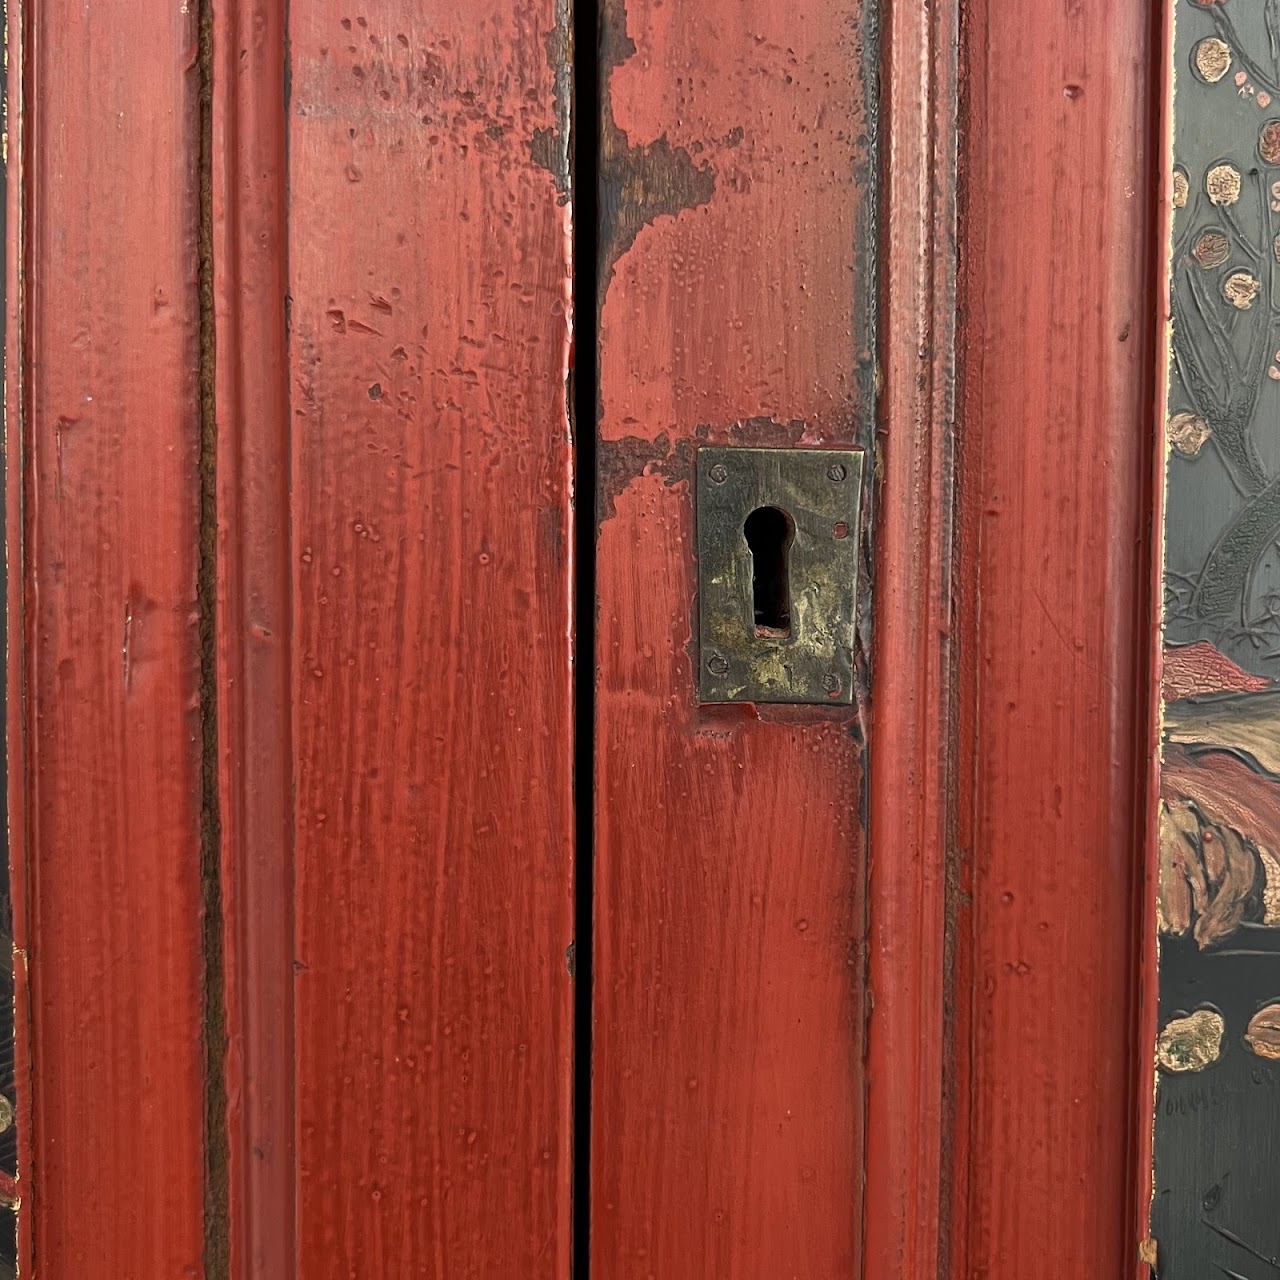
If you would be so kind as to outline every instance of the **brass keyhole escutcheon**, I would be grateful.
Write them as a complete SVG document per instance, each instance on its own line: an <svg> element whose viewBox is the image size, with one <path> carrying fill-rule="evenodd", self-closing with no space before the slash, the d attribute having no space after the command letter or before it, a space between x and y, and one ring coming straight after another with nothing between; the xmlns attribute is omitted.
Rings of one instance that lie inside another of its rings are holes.
<svg viewBox="0 0 1280 1280"><path fill-rule="evenodd" d="M709 447L699 449L697 499L700 657L698 690L704 702L850 703L852 699L858 538L863 458L862 451Z"/></svg>

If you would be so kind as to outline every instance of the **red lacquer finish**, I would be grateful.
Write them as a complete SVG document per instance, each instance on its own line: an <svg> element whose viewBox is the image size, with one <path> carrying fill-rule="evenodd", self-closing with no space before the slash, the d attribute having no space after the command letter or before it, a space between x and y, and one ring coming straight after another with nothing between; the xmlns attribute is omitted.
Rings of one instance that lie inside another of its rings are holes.
<svg viewBox="0 0 1280 1280"><path fill-rule="evenodd" d="M674 1280L855 1276L859 1269L862 1188L865 848L862 826L863 690L854 708L698 707L692 462L697 442L779 445L868 442L873 422L866 73L870 58L858 4L804 0L789 5L713 0L694 6L617 0L604 6L600 482L598 558L597 789L591 1243L593 1275Z"/></svg>
<svg viewBox="0 0 1280 1280"><path fill-rule="evenodd" d="M283 6L261 0L230 0L212 7L209 57L212 69L210 184L216 411L216 627L218 804L221 851L221 946L210 956L219 978L210 999L221 998L224 1022L209 1029L226 1040L210 1082L212 1123L225 1113L225 1133L211 1132L211 1141L226 1144L225 1183L212 1189L227 1208L215 1238L233 1280L287 1280L294 1272L293 940L292 787L290 688L289 427L286 339L285 80Z"/></svg>
<svg viewBox="0 0 1280 1280"><path fill-rule="evenodd" d="M19 248L10 258L11 335L6 403L9 513L12 832L19 926L31 983L19 999L34 1068L23 1177L25 1262L34 1233L41 1277L195 1277L203 1275L205 1156L201 857L202 699L197 581L200 515L199 178L199 61L195 6L110 0L92 6L51 0L12 11L11 117L23 190L9 205Z"/></svg>
<svg viewBox="0 0 1280 1280"><path fill-rule="evenodd" d="M1159 361L1158 71L1169 33L1145 6L967 4L844 0L602 0L600 171L600 227L599 300L598 502L574 504L567 389L571 363L568 6L561 0L389 1L239 0L199 5L11 0L7 389L9 792L17 954L23 1274L53 1279L567 1280L573 1127L590 1124L591 1260L596 1280L993 1280L1045 1272L1060 1280L1135 1275L1149 1168L1153 959L1146 798L1154 724L1151 419ZM853 707L699 706L694 458L701 443L868 448L857 687ZM572 1115L573 904L573 521L598 521L592 1115ZM1249 685L1221 656L1173 652L1164 673L1172 692Z"/></svg>
<svg viewBox="0 0 1280 1280"><path fill-rule="evenodd" d="M1155 105L1162 65L1158 16L1146 5L1038 4L1011 21L1007 7L977 0L966 12L961 371L961 672L959 848L964 872L956 1031L959 1114L954 1222L957 1276L1013 1276L1045 1269L1062 1278L1133 1275L1138 1267L1136 1137L1151 1104L1138 1098L1139 1063L1150 1042L1139 1034L1138 968L1146 957L1144 824L1150 700L1153 342L1156 330Z"/></svg>
<svg viewBox="0 0 1280 1280"><path fill-rule="evenodd" d="M368 1276L564 1278L569 1270L572 877L571 568L570 447L566 409L569 210L562 196L568 102L558 91L568 46L553 0L427 6L402 0L363 8L334 0L297 0L290 6L289 236L296 818L296 1051L299 1275L315 1280Z"/></svg>

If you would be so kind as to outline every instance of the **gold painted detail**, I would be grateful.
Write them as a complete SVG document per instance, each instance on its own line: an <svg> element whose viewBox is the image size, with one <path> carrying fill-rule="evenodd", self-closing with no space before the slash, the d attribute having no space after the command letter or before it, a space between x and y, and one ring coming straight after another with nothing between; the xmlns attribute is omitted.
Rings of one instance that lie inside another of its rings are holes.
<svg viewBox="0 0 1280 1280"><path fill-rule="evenodd" d="M1157 1063L1163 1070L1175 1073L1200 1071L1217 1062L1221 1055L1225 1024L1220 1014L1211 1010L1198 1010L1190 1015L1170 1021L1160 1033L1157 1045Z"/></svg>
<svg viewBox="0 0 1280 1280"><path fill-rule="evenodd" d="M1232 61L1231 49L1223 40L1212 37L1200 41L1195 48L1194 60L1197 71L1206 81L1213 83L1222 79L1229 71Z"/></svg>
<svg viewBox="0 0 1280 1280"><path fill-rule="evenodd" d="M1223 295L1236 309L1245 310L1251 308L1260 291L1260 281L1249 272L1241 270L1231 273L1224 282L1222 288Z"/></svg>
<svg viewBox="0 0 1280 1280"><path fill-rule="evenodd" d="M1280 165L1280 119L1274 119L1266 122L1260 131L1258 145L1259 153L1264 162L1271 166Z"/></svg>
<svg viewBox="0 0 1280 1280"><path fill-rule="evenodd" d="M1264 909L1263 923L1269 926L1280 925L1280 862L1266 850L1259 848L1258 852L1264 874L1264 885L1263 889Z"/></svg>
<svg viewBox="0 0 1280 1280"><path fill-rule="evenodd" d="M1218 206L1230 206L1236 204L1240 198L1242 182L1240 171L1231 163L1221 163L1210 169L1206 175L1205 188L1211 202Z"/></svg>
<svg viewBox="0 0 1280 1280"><path fill-rule="evenodd" d="M1272 1003L1259 1010L1250 1021L1244 1039L1251 1051L1258 1056L1273 1060L1280 1060L1280 1003Z"/></svg>
<svg viewBox="0 0 1280 1280"><path fill-rule="evenodd" d="M1167 435L1170 445L1181 454L1188 457L1195 457L1212 434L1210 428L1204 418L1197 414L1188 411L1171 415L1167 423Z"/></svg>
<svg viewBox="0 0 1280 1280"><path fill-rule="evenodd" d="M1230 243L1225 233L1215 227L1202 233L1197 239L1192 248L1192 254L1199 266L1204 269L1212 269L1225 263L1230 255Z"/></svg>

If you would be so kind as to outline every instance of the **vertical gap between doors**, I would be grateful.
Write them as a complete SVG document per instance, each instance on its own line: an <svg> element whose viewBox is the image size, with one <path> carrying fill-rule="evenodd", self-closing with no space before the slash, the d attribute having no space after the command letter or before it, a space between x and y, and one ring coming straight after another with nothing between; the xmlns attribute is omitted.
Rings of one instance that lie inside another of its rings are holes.
<svg viewBox="0 0 1280 1280"><path fill-rule="evenodd" d="M213 251L213 0L200 0L197 10L199 69L199 230L198 237L199 341L199 464L200 492L197 594L199 605L200 672L202 743L201 866L203 907L205 1099L205 1138L204 1273L207 1280L225 1280L229 1273L229 1162L225 1060L226 1040L220 797L219 791L216 656L217 532L214 278Z"/></svg>
<svg viewBox="0 0 1280 1280"><path fill-rule="evenodd" d="M572 0L572 101L570 162L573 223L573 327L570 408L573 429L575 473L574 676L575 733L574 770L576 866L574 940L571 968L574 981L574 1041L572 1223L572 1280L587 1280L590 1264L590 1236L593 925L595 793L594 769L596 573L596 443L599 406L598 349L599 313L597 189L600 134L599 31L598 0Z"/></svg>

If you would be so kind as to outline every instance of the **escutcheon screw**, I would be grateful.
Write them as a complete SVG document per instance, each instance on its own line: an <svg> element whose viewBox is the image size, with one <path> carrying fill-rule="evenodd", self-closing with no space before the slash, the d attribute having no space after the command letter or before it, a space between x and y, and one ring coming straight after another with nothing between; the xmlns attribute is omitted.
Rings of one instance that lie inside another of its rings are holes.
<svg viewBox="0 0 1280 1280"><path fill-rule="evenodd" d="M840 693L842 687L842 683L839 677L832 673L827 673L822 678L821 684L823 689L829 696L834 697Z"/></svg>
<svg viewBox="0 0 1280 1280"><path fill-rule="evenodd" d="M707 661L707 668L714 676L723 676L728 673L729 665L726 659L722 655L714 654Z"/></svg>
<svg viewBox="0 0 1280 1280"><path fill-rule="evenodd" d="M838 463L834 463L828 467L826 474L828 479L834 482L841 482L847 477L847 471L844 465Z"/></svg>
<svg viewBox="0 0 1280 1280"><path fill-rule="evenodd" d="M728 472L726 467L722 464L716 463L710 470L709 474L712 481L717 484L722 484L726 482L728 478Z"/></svg>

